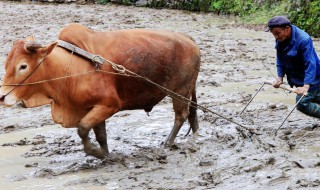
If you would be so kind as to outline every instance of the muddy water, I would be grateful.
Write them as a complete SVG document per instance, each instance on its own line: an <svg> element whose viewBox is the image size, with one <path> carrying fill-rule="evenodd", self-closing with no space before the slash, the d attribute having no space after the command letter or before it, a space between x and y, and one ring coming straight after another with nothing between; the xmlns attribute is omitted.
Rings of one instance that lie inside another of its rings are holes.
<svg viewBox="0 0 320 190"><path fill-rule="evenodd" d="M4 74L4 59L11 46L13 40L33 35L41 42L45 44L56 40L59 30L68 23L77 22L99 31L134 28L168 29L188 33L194 38L201 49L202 64L198 82L198 102L203 106L243 124L256 128L262 135L251 135L246 131L238 131L236 125L219 118L216 115L199 111L200 130L197 134L184 137L189 127L185 124L176 139L176 146L170 149L160 146L169 133L173 122L173 114L170 98L166 99L153 109L149 116L142 110L121 112L106 121L109 147L111 155L103 161L84 155L80 141L75 129L65 129L53 123L50 116L50 108L46 106L29 109L24 108L19 104L11 108L0 107L0 187L7 189L214 189L320 189L320 127L316 127L318 120L305 116L295 110L277 135L274 132L294 104L294 95L265 86L246 110L240 118L239 113L264 80L271 80L276 73L274 64L275 58L274 41L270 33L238 27L234 18L216 16L211 14L191 13L173 10L160 10L110 5L101 6L95 5L51 5L23 3L0 2L1 17L0 22L0 80ZM315 39L316 50L320 52L320 39Z"/></svg>

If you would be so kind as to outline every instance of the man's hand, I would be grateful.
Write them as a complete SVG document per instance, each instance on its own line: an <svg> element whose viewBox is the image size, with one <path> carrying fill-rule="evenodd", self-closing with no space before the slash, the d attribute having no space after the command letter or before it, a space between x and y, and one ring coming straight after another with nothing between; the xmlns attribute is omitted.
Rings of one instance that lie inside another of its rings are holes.
<svg viewBox="0 0 320 190"><path fill-rule="evenodd" d="M310 87L310 85L309 84L305 84L305 85L301 87L297 87L295 91L296 94L301 95L306 95Z"/></svg>
<svg viewBox="0 0 320 190"><path fill-rule="evenodd" d="M282 83L283 85L283 77L280 77L272 83L272 86L275 88L279 88Z"/></svg>

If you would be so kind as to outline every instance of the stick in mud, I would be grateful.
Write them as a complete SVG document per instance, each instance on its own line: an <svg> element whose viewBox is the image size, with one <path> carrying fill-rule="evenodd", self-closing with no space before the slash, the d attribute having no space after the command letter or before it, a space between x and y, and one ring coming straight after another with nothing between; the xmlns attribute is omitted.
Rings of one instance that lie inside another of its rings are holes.
<svg viewBox="0 0 320 190"><path fill-rule="evenodd" d="M258 93L259 91L260 93L260 91L263 87L265 84L264 82L262 85L257 91L254 95L249 101L240 113L239 115L241 115L252 101Z"/></svg>
<svg viewBox="0 0 320 190"><path fill-rule="evenodd" d="M277 134L278 130L282 127L284 123L287 119L297 106L300 102L305 96L306 95L302 95L301 97L294 106L286 117L278 128L275 132L275 137Z"/></svg>

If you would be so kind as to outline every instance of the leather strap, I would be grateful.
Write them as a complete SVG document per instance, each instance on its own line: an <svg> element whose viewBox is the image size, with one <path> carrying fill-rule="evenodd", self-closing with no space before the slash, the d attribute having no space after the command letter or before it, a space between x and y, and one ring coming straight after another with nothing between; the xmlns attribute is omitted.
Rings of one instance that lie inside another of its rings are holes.
<svg viewBox="0 0 320 190"><path fill-rule="evenodd" d="M99 55L95 55L88 52L72 44L62 40L57 40L58 42L58 46L59 46L77 54L92 61L92 62L96 64L95 66L98 67L106 62L106 59Z"/></svg>

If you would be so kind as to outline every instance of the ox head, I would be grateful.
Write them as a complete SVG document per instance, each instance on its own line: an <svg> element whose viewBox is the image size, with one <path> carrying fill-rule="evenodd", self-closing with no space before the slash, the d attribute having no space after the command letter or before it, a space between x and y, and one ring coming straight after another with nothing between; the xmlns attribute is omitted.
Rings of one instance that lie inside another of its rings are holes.
<svg viewBox="0 0 320 190"><path fill-rule="evenodd" d="M0 86L0 104L3 104L7 106L11 106L22 100L26 100L32 96L35 92L32 90L32 86L20 86L19 84L34 82L42 78L40 77L36 69L38 65L44 60L47 55L49 55L54 48L57 44L57 42L51 44L46 46L42 46L42 45L36 42L34 37L30 36L23 40L18 40L13 43L13 46L8 55L6 59L5 66L5 70L6 72L3 81L3 86Z"/></svg>

